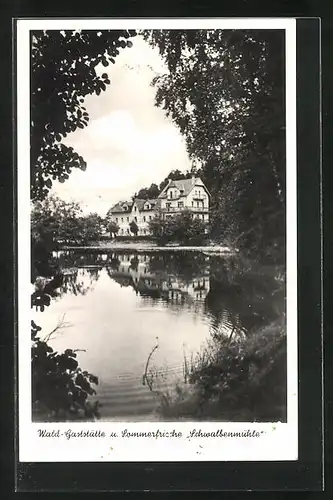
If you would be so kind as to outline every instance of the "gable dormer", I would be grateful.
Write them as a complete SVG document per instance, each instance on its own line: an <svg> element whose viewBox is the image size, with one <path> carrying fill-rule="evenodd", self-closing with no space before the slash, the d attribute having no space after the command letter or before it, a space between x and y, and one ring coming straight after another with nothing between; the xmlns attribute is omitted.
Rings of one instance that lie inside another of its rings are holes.
<svg viewBox="0 0 333 500"><path fill-rule="evenodd" d="M144 210L151 210L152 206L151 206L150 202L146 202L144 205Z"/></svg>
<svg viewBox="0 0 333 500"><path fill-rule="evenodd" d="M180 194L180 192L178 188L174 185L171 185L167 190L167 198L170 199L175 199L179 198Z"/></svg>

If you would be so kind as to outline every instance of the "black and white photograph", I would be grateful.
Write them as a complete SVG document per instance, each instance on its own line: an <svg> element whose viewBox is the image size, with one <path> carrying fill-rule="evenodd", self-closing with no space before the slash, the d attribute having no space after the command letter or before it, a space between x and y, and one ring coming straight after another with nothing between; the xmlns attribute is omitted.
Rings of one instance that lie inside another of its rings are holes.
<svg viewBox="0 0 333 500"><path fill-rule="evenodd" d="M28 31L29 57L17 68L30 84L24 114L17 116L27 134L18 157L19 221L24 227L19 252L28 264L21 278L25 282L24 322L31 330L20 347L21 417L39 426L64 424L66 428L114 423L128 429L131 424L191 425L202 430L202 425L267 424L274 428L297 418L297 351L295 327L297 311L295 281L296 228L287 226L296 222L295 163L293 140L293 88L288 95L288 70L288 43L283 22L240 23L216 21L208 27L195 23L145 23L125 22L107 28L107 23L62 22L57 25L38 23ZM28 173L20 174L21 163L29 164Z"/></svg>

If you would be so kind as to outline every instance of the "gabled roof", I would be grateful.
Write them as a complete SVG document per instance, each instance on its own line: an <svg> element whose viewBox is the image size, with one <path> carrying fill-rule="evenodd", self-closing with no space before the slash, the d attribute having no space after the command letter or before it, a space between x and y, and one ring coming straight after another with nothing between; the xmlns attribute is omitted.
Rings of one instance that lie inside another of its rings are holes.
<svg viewBox="0 0 333 500"><path fill-rule="evenodd" d="M170 180L166 187L163 190L160 194L158 198L166 198L167 194L167 191L171 186L180 190L180 196L182 196L186 197L191 191L198 181L202 182L200 178L193 178L195 177L188 179L174 180ZM208 192L207 188L205 187L207 191Z"/></svg>
<svg viewBox="0 0 333 500"><path fill-rule="evenodd" d="M154 209L159 208L160 204L160 200L156 199L142 199L136 198L133 204L135 203L138 208L139 211L142 211L147 210L144 207L146 203L149 203L150 204L152 209Z"/></svg>
<svg viewBox="0 0 333 500"><path fill-rule="evenodd" d="M109 211L109 212L114 213L127 213L131 212L132 207L133 203L132 201L128 202L124 201L126 202L119 202L114 205ZM126 208L127 206L127 210Z"/></svg>

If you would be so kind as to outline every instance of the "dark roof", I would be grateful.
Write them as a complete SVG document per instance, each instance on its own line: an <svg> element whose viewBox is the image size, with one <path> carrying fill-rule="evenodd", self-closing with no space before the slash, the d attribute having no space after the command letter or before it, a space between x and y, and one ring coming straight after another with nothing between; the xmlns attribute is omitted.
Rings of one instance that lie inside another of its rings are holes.
<svg viewBox="0 0 333 500"><path fill-rule="evenodd" d="M187 196L195 185L197 181L201 181L200 178L189 178L191 179L172 180L170 181L160 194L158 198L165 198L166 196L167 189L171 187L175 187L179 189L181 192L181 196Z"/></svg>
<svg viewBox="0 0 333 500"><path fill-rule="evenodd" d="M143 211L145 210L144 206L147 202L155 209L159 207L160 205L160 200L156 199L142 199L136 198L134 201L134 202L138 208L139 211Z"/></svg>
<svg viewBox="0 0 333 500"><path fill-rule="evenodd" d="M114 205L110 210L109 212L114 213L127 213L131 212L132 207L133 203L132 201L128 202L119 202ZM127 209L125 209L126 207L127 205Z"/></svg>
<svg viewBox="0 0 333 500"><path fill-rule="evenodd" d="M144 206L146 202L150 203L154 209L160 208L161 204L160 198L166 198L166 193L169 187L174 187L180 189L180 197L186 197L191 191L198 181L202 182L200 178L193 178L188 179L174 180L170 180L166 187L161 192L157 199L143 199L137 198L132 202L119 202L113 206L110 210L111 213L118 213L131 212L134 202L137 206L140 212L145 210ZM124 205L128 206L128 210L124 210ZM207 191L208 192L207 188L204 186Z"/></svg>

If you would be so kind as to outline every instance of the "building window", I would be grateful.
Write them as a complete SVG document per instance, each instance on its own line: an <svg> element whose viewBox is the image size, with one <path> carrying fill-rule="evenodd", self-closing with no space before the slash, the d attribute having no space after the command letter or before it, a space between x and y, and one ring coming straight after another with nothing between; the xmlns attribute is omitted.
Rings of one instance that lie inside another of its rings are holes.
<svg viewBox="0 0 333 500"><path fill-rule="evenodd" d="M183 208L184 206L184 202L178 202L178 208Z"/></svg>
<svg viewBox="0 0 333 500"><path fill-rule="evenodd" d="M144 228L143 233L146 234L146 230Z"/></svg>
<svg viewBox="0 0 333 500"><path fill-rule="evenodd" d="M137 211L137 207L135 205L134 210L135 211Z"/></svg>
<svg viewBox="0 0 333 500"><path fill-rule="evenodd" d="M118 217L116 217L115 220L118 224Z"/></svg>
<svg viewBox="0 0 333 500"><path fill-rule="evenodd" d="M152 216L150 214L149 219L150 220L152 220Z"/></svg>
<svg viewBox="0 0 333 500"><path fill-rule="evenodd" d="M121 221L123 224L123 217L121 217Z"/></svg>
<svg viewBox="0 0 333 500"><path fill-rule="evenodd" d="M173 193L174 192L170 191L170 198L173 198Z"/></svg>
<svg viewBox="0 0 333 500"><path fill-rule="evenodd" d="M134 217L135 222L137 222L137 217Z"/></svg>
<svg viewBox="0 0 333 500"><path fill-rule="evenodd" d="M130 232L128 228L127 230L127 234L131 233Z"/></svg>
<svg viewBox="0 0 333 500"><path fill-rule="evenodd" d="M194 207L194 201L192 201L192 207Z"/></svg>
<svg viewBox="0 0 333 500"><path fill-rule="evenodd" d="M171 205L171 203L166 203L166 208L169 209L170 209Z"/></svg>
<svg viewBox="0 0 333 500"><path fill-rule="evenodd" d="M147 217L143 216L143 221L146 222L146 218Z"/></svg>
<svg viewBox="0 0 333 500"><path fill-rule="evenodd" d="M127 217L127 222L129 222L129 217Z"/></svg>

